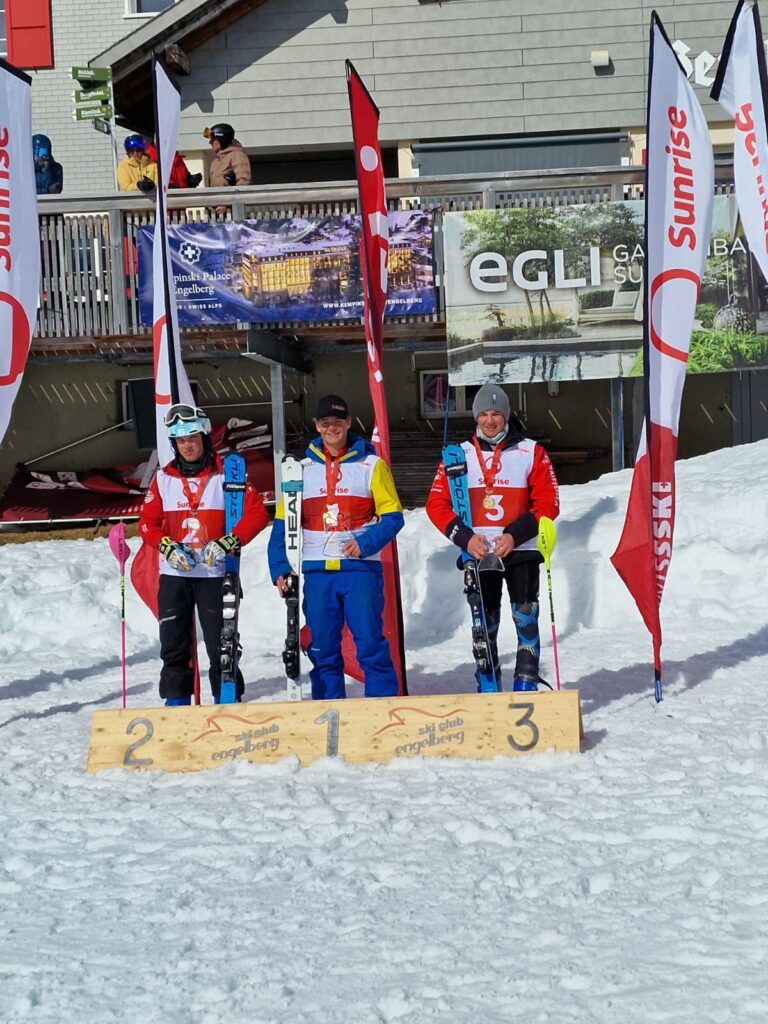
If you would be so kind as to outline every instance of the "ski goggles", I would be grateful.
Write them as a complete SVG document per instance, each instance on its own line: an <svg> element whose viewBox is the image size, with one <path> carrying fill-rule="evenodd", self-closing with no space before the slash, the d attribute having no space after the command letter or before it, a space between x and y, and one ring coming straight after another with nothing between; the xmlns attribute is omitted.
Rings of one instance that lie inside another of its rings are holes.
<svg viewBox="0 0 768 1024"><path fill-rule="evenodd" d="M208 417L204 410L191 405L182 403L173 405L169 408L164 417L164 424L168 427L178 423L182 423L193 422L197 420L204 420Z"/></svg>

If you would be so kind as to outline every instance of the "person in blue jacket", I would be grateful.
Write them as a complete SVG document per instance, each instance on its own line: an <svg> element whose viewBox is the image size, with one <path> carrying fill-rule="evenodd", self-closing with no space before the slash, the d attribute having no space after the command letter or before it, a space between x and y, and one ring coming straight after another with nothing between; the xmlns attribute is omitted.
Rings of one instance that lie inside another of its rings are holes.
<svg viewBox="0 0 768 1024"><path fill-rule="evenodd" d="M355 642L358 663L364 675L365 697L397 696L398 681L382 626L384 602L380 552L404 526L402 509L389 468L366 440L350 433L351 420L346 400L334 394L319 399L314 422L319 436L311 442L302 461L303 476L302 527L302 565L305 619L312 636L308 652L312 667L310 678L313 699L340 699L346 697L341 640L345 621ZM271 577L282 597L291 568L286 554L284 507L280 501L267 548Z"/></svg>
<svg viewBox="0 0 768 1024"><path fill-rule="evenodd" d="M53 158L51 140L43 134L35 134L32 138L34 166L35 172L36 191L37 195L57 194L62 192L63 184L63 166Z"/></svg>

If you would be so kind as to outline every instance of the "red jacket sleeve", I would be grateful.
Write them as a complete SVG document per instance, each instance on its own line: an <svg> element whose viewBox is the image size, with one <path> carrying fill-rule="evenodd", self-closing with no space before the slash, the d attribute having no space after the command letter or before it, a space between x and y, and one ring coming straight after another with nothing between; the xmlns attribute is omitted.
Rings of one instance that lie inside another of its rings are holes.
<svg viewBox="0 0 768 1024"><path fill-rule="evenodd" d="M426 503L426 511L429 519L445 536L460 547L465 549L474 532L464 524L453 508L450 491L450 486L445 471L445 464L441 461L436 472Z"/></svg>
<svg viewBox="0 0 768 1024"><path fill-rule="evenodd" d="M269 523L269 517L264 505L261 494L257 491L252 483L248 482L246 486L243 514L233 530L232 533L240 539L242 545L246 545L258 535Z"/></svg>
<svg viewBox="0 0 768 1024"><path fill-rule="evenodd" d="M145 496L141 509L139 525L139 533L143 541L157 549L161 540L167 533L162 502L157 485L157 476L154 476Z"/></svg>
<svg viewBox="0 0 768 1024"><path fill-rule="evenodd" d="M535 448L533 465L529 477L529 487L531 507L537 522L544 516L554 520L558 515L560 510L558 485L553 466L547 453L541 445L537 444Z"/></svg>

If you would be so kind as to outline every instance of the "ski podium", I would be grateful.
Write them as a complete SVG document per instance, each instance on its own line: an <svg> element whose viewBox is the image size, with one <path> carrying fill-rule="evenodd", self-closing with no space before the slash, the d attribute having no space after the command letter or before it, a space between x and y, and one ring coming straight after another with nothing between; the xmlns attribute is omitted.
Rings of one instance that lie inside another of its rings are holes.
<svg viewBox="0 0 768 1024"><path fill-rule="evenodd" d="M287 681L287 700L216 706L102 710L93 714L88 772L117 767L133 770L200 771L238 760L264 765L292 755L304 766L321 757L338 757L349 763L387 762L400 757L449 757L481 760L549 751L579 753L583 731L578 691L499 692L481 603L474 578L467 583L473 626L473 652L487 652L482 667L479 692L323 701L301 700L299 634L302 487L300 462L284 459L282 487L286 528L286 545L292 570L290 591L286 594L287 637L282 655ZM454 480L461 487L461 469L454 472ZM479 566L471 558L476 578Z"/></svg>

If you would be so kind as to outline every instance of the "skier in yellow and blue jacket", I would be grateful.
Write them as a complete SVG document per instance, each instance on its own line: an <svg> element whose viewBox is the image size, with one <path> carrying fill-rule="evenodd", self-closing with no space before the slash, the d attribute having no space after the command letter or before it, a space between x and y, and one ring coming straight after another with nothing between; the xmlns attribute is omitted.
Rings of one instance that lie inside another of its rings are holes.
<svg viewBox="0 0 768 1024"><path fill-rule="evenodd" d="M358 663L363 673L365 697L397 696L398 682L382 627L384 599L380 552L404 526L402 510L390 470L368 441L350 433L351 421L346 400L334 394L320 398L314 420L319 436L310 444L302 461L303 477L302 523L303 539L302 565L304 615L312 637L308 652L312 667L310 677L313 699L340 699L346 697L341 642L342 629L345 621L355 642ZM291 569L286 553L284 508L280 501L267 549L271 578L283 596Z"/></svg>

